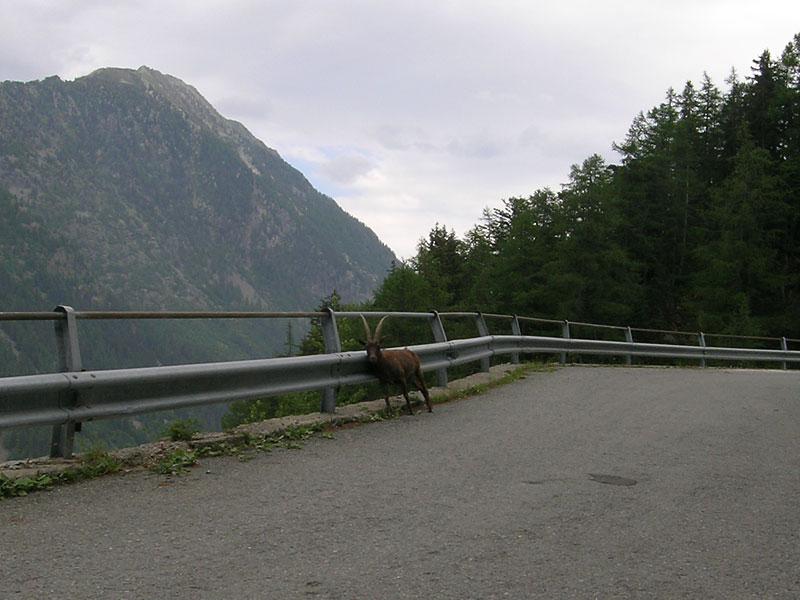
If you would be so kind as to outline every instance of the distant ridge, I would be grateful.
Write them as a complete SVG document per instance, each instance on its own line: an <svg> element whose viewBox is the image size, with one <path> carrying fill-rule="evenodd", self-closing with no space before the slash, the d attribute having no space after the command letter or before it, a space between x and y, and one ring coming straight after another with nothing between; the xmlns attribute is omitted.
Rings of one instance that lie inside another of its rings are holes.
<svg viewBox="0 0 800 600"><path fill-rule="evenodd" d="M70 82L54 76L38 82L0 82L0 310L51 310L59 302L86 309L187 309L310 310L334 289L347 301L369 298L395 257L370 229L342 210L332 199L316 191L304 177L239 123L222 117L192 86L145 66L135 69L104 68ZM19 341L0 331L0 363L19 354Z"/></svg>

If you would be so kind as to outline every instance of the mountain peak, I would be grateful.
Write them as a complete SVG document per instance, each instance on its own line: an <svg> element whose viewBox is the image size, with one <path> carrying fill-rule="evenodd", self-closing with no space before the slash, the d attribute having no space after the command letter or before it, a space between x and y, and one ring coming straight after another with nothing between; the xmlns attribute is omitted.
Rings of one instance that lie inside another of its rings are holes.
<svg viewBox="0 0 800 600"><path fill-rule="evenodd" d="M0 82L0 203L5 197L10 211L0 210L0 230L13 232L0 241L0 260L13 257L18 265L11 285L0 292L0 303L8 309L36 310L67 302L83 308L118 308L287 309L310 308L334 289L349 300L365 299L374 290L394 256L371 231L313 188L306 178L237 122L224 118L192 85L144 65L137 69L103 68L68 83L54 77L42 82ZM48 282L45 290L32 275L39 272Z"/></svg>
<svg viewBox="0 0 800 600"><path fill-rule="evenodd" d="M141 85L147 93L163 99L178 109L195 125L213 128L219 134L230 137L236 134L240 135L247 130L239 123L226 119L201 95L197 89L178 78L144 65L135 70L123 68L108 67L95 70L84 78L80 78L75 81L100 81L112 83L116 85Z"/></svg>

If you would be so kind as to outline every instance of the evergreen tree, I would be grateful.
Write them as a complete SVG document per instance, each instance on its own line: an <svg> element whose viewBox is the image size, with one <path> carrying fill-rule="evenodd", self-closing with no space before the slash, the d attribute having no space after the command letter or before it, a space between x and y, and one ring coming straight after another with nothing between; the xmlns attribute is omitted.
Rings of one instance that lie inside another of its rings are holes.
<svg viewBox="0 0 800 600"><path fill-rule="evenodd" d="M437 295L441 302L440 306L455 308L463 305L465 290L465 280L463 252L463 244L456 236L453 230L448 231L445 227L438 224L430 231L427 239L420 240L416 257L411 261L415 270L425 281L428 287L439 291Z"/></svg>
<svg viewBox="0 0 800 600"><path fill-rule="evenodd" d="M750 335L763 335L771 332L770 321L783 313L780 290L786 283L786 273L781 273L777 250L784 236L783 221L788 209L781 200L780 181L775 175L775 166L767 150L757 147L744 129L742 135L744 139L735 159L733 173L715 192L711 215L717 228L718 237L699 249L702 267L697 272L694 284L694 295L700 299L698 319L701 328L712 331Z"/></svg>
<svg viewBox="0 0 800 600"><path fill-rule="evenodd" d="M550 261L542 269L547 275L547 293L560 318L572 320L605 320L609 322L626 322L638 292L633 276L634 266L614 236L621 225L614 199L613 172L599 155L593 155L584 161L582 165L572 165L569 182L559 195L558 217L554 225L557 242Z"/></svg>
<svg viewBox="0 0 800 600"><path fill-rule="evenodd" d="M548 189L538 191L528 198L510 198L504 202L504 208L494 210L487 224L498 257L494 271L492 284L495 288L496 309L502 312L517 312L521 314L536 314L552 316L555 310L547 293L547 276L542 267L552 261L557 241L555 224L558 218L559 204L555 193Z"/></svg>
<svg viewBox="0 0 800 600"><path fill-rule="evenodd" d="M374 295L373 305L376 310L387 311L413 311L446 310L448 306L448 294L437 277L427 278L418 272L414 267L415 262L408 262L392 263L390 270L383 282Z"/></svg>
<svg viewBox="0 0 800 600"><path fill-rule="evenodd" d="M681 146L675 141L681 133L679 126L680 115L678 98L673 90L668 90L666 102L648 112L646 119L636 119L624 144L614 146L623 155L623 166L616 172L615 180L620 212L629 230L622 236L621 247L637 263L637 277L644 289L642 303L633 314L636 323L678 329L683 320L679 310L684 289L688 237L687 168L681 169L681 162L689 162L680 154Z"/></svg>

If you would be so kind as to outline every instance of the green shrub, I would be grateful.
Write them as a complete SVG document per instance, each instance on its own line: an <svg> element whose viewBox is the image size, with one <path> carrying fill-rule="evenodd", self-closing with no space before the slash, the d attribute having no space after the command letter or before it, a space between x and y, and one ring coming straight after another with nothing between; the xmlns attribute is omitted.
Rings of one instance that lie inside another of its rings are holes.
<svg viewBox="0 0 800 600"><path fill-rule="evenodd" d="M197 454L195 451L182 449L179 448L166 455L159 463L150 469L152 472L167 475L178 475L188 471L189 467L195 465L197 461Z"/></svg>
<svg viewBox="0 0 800 600"><path fill-rule="evenodd" d="M197 419L193 418L187 418L173 421L168 425L163 434L172 441L189 441L199 430L199 423Z"/></svg>

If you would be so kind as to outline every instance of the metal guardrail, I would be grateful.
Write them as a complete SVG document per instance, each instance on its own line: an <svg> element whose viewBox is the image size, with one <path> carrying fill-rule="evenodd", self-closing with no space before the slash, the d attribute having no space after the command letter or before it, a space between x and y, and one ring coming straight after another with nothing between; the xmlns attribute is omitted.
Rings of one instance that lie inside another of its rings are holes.
<svg viewBox="0 0 800 600"><path fill-rule="evenodd" d="M632 356L698 360L704 367L707 360L777 362L785 369L789 363L800 365L800 351L788 351L787 338L757 338L781 343L781 350L706 346L706 335L661 331L657 333L698 337L698 346L633 342L633 331L652 333L656 330L634 330L630 328L472 312L446 313L362 312L264 313L79 312L61 305L54 313L0 313L0 320L54 320L61 372L57 373L0 378L0 429L41 425L53 425L51 456L71 456L76 425L87 421L239 400L254 399L301 391L322 390L321 411L335 412L335 391L339 386L369 381L373 378L363 351L341 352L337 322L338 318L383 317L425 319L430 325L435 343L408 346L419 355L423 371L435 371L438 386L447 384L447 368L480 360L482 370L488 370L491 357L510 354L515 363L521 354L560 354L563 363L568 354L608 355L623 356L630 365ZM320 355L126 369L83 371L77 332L77 319L184 318L298 318L319 318L322 328L326 353ZM472 319L479 335L472 338L448 341L442 319ZM626 342L572 338L570 325L622 331ZM562 337L522 335L521 323L562 327ZM491 335L485 319L506 321L510 334Z"/></svg>

